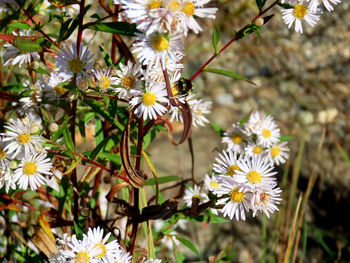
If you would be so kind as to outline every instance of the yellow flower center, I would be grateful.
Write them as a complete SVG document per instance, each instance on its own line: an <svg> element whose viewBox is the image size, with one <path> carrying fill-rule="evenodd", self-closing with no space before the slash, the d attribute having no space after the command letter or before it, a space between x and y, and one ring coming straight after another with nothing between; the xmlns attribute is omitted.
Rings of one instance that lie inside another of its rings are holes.
<svg viewBox="0 0 350 263"><path fill-rule="evenodd" d="M214 181L214 180L210 182L210 187L215 188L219 188L220 186L217 181Z"/></svg>
<svg viewBox="0 0 350 263"><path fill-rule="evenodd" d="M232 138L232 142L236 144L240 144L241 143L243 139L241 135L239 134L234 134Z"/></svg>
<svg viewBox="0 0 350 263"><path fill-rule="evenodd" d="M25 175L33 175L37 170L37 165L33 162L29 161L25 163L23 167L23 171Z"/></svg>
<svg viewBox="0 0 350 263"><path fill-rule="evenodd" d="M237 170L239 171L241 169L236 165L231 165L228 169L227 174L231 176L235 175Z"/></svg>
<svg viewBox="0 0 350 263"><path fill-rule="evenodd" d="M300 19L304 19L305 16L307 12L307 6L302 4L297 4L294 8L294 15L295 17Z"/></svg>
<svg viewBox="0 0 350 263"><path fill-rule="evenodd" d="M125 76L127 77L123 77L121 80L121 87L122 85L125 89L129 89L133 87L134 86L134 82L135 82L133 77L131 76Z"/></svg>
<svg viewBox="0 0 350 263"><path fill-rule="evenodd" d="M149 92L145 92L142 96L142 102L147 106L151 106L155 104L157 98L155 94Z"/></svg>
<svg viewBox="0 0 350 263"><path fill-rule="evenodd" d="M82 71L83 67L83 61L80 60L80 58L75 58L73 59L69 61L68 60L68 64L69 70L76 74Z"/></svg>
<svg viewBox="0 0 350 263"><path fill-rule="evenodd" d="M253 153L258 155L259 154L262 152L262 148L259 146L255 146L252 151L253 151Z"/></svg>
<svg viewBox="0 0 350 263"><path fill-rule="evenodd" d="M104 90L105 89L109 88L111 83L111 80L107 77L101 77L99 80L99 87Z"/></svg>
<svg viewBox="0 0 350 263"><path fill-rule="evenodd" d="M186 14L188 16L193 16L193 15L195 11L195 7L193 3L191 2L186 2L185 6L183 7L182 12Z"/></svg>
<svg viewBox="0 0 350 263"><path fill-rule="evenodd" d="M201 200L201 196L196 194L192 196L192 198L196 198Z"/></svg>
<svg viewBox="0 0 350 263"><path fill-rule="evenodd" d="M237 203L241 203L245 195L243 192L239 192L239 188L237 188L231 191L233 192L230 193L231 199L232 201Z"/></svg>
<svg viewBox="0 0 350 263"><path fill-rule="evenodd" d="M101 250L101 253L95 256L98 258L101 258L105 256L107 252L107 249L105 245L101 243L99 243L95 245L95 249L96 247L100 252Z"/></svg>
<svg viewBox="0 0 350 263"><path fill-rule="evenodd" d="M61 86L56 86L54 89L57 95L61 96L66 93L67 89L66 89Z"/></svg>
<svg viewBox="0 0 350 263"><path fill-rule="evenodd" d="M155 50L159 51L163 51L168 49L169 45L169 44L168 40L164 37L160 35L153 37L152 45Z"/></svg>
<svg viewBox="0 0 350 263"><path fill-rule="evenodd" d="M257 183L261 182L262 178L261 174L258 172L254 170L255 171L252 171L247 174L247 178L250 183Z"/></svg>
<svg viewBox="0 0 350 263"><path fill-rule="evenodd" d="M0 146L0 160L4 159L6 156L6 154Z"/></svg>
<svg viewBox="0 0 350 263"><path fill-rule="evenodd" d="M82 251L83 252L79 252L75 257L74 263L88 263L89 261L89 257L88 252Z"/></svg>
<svg viewBox="0 0 350 263"><path fill-rule="evenodd" d="M278 156L280 152L280 148L278 147L272 147L271 150L271 156L274 157Z"/></svg>
<svg viewBox="0 0 350 263"><path fill-rule="evenodd" d="M270 138L271 136L271 131L267 129L263 129L262 134L264 138Z"/></svg>
<svg viewBox="0 0 350 263"><path fill-rule="evenodd" d="M180 4L179 2L175 0L171 0L167 5L169 10L172 12L174 12L180 9Z"/></svg>
<svg viewBox="0 0 350 263"><path fill-rule="evenodd" d="M30 143L30 134L28 133L22 133L24 134L19 134L21 135L17 136L18 143L23 145L24 144L28 143L29 141Z"/></svg>
<svg viewBox="0 0 350 263"><path fill-rule="evenodd" d="M157 0L153 0L149 2L148 7L149 10L153 9L160 8L162 4L162 1Z"/></svg>

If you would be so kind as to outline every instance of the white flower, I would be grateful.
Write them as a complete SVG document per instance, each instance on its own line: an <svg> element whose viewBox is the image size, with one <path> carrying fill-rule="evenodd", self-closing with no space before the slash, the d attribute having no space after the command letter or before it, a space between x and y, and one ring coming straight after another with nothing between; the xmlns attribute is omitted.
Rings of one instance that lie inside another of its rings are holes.
<svg viewBox="0 0 350 263"><path fill-rule="evenodd" d="M258 128L256 133L258 137L257 139L257 143L267 147L269 147L271 144L279 142L280 134L280 130L270 115L268 115L261 121Z"/></svg>
<svg viewBox="0 0 350 263"><path fill-rule="evenodd" d="M199 204L205 203L205 202L209 201L208 195L202 192L203 189L200 188L196 185L194 185L194 188L189 188L185 189L185 193L184 197L183 197L187 206L190 207L192 206L192 199L195 198L200 199Z"/></svg>
<svg viewBox="0 0 350 263"><path fill-rule="evenodd" d="M319 10L313 11L310 8L308 4L306 4L303 0L299 0L295 5L294 8L286 9L280 11L283 13L283 17L284 22L288 25L288 28L292 28L291 27L295 21L295 31L298 32L303 33L302 21L304 20L310 25L313 27L319 20L320 19Z"/></svg>
<svg viewBox="0 0 350 263"><path fill-rule="evenodd" d="M160 83L156 83L158 84L150 85L146 86L145 92L141 92L130 101L130 105L134 108L134 113L137 114L139 118L143 117L144 120L151 119L157 119L157 115L162 116L167 110L161 103L167 103L168 101L166 97L167 93L165 89L164 84Z"/></svg>
<svg viewBox="0 0 350 263"><path fill-rule="evenodd" d="M245 212L251 210L251 201L247 192L249 188L239 185L233 178L228 177L222 181L221 186L216 192L222 195L228 195L228 197L219 200L216 204L226 204L220 211L224 217L227 216L231 219L236 218L236 220L241 220L239 219L245 220Z"/></svg>
<svg viewBox="0 0 350 263"><path fill-rule="evenodd" d="M85 234L83 240L78 240L75 235L73 235L70 243L67 244L68 248L59 252L66 258L66 262L69 263L78 263L76 262L83 263L97 263L98 261L94 258L98 253L95 248L93 248L89 242L89 239L88 239Z"/></svg>
<svg viewBox="0 0 350 263"><path fill-rule="evenodd" d="M226 131L222 139L222 143L224 143L228 144L227 146L228 150L231 150L237 152L242 152L244 149L246 145L246 140L247 142L248 138L245 133L243 129L240 127L239 123L231 125L233 126L233 130L231 131Z"/></svg>
<svg viewBox="0 0 350 263"><path fill-rule="evenodd" d="M153 65L158 68L160 64L164 70L166 64L166 60L169 59L175 63L179 62L184 55L183 46L183 42L181 34L168 34L156 32L148 36L140 34L139 33L133 45L132 52L137 54L137 57L141 64L146 65Z"/></svg>
<svg viewBox="0 0 350 263"><path fill-rule="evenodd" d="M203 30L202 29L201 27L195 19L195 17L208 18L215 19L215 15L217 10L217 8L213 7L202 7L206 4L210 2L210 0L183 0L181 6L181 10L179 19L179 23L180 23L183 30L184 35L186 35L188 30L192 30L196 34Z"/></svg>
<svg viewBox="0 0 350 263"><path fill-rule="evenodd" d="M195 100L191 102L190 106L193 120L192 123L195 127L200 126L205 126L209 121L204 115L204 114L208 114L211 112L212 102L210 101L205 101L201 99L199 100Z"/></svg>
<svg viewBox="0 0 350 263"><path fill-rule="evenodd" d="M0 138L0 169L5 169L10 167L11 163L10 159L12 159L12 156L10 156L6 153L5 148L7 144L3 140L1 136Z"/></svg>
<svg viewBox="0 0 350 263"><path fill-rule="evenodd" d="M204 181L205 189L213 192L217 189L220 188L220 182L218 178L219 177L213 174L210 178L208 174L206 174L205 177Z"/></svg>
<svg viewBox="0 0 350 263"><path fill-rule="evenodd" d="M310 9L312 12L316 12L318 7L322 2L324 6L329 12L330 12L334 10L332 4L336 5L342 2L341 1L341 0L309 0L310 2Z"/></svg>
<svg viewBox="0 0 350 263"><path fill-rule="evenodd" d="M241 169L236 171L236 179L240 182L245 184L253 189L256 189L264 185L269 184L275 184L276 178L272 176L278 172L271 172L275 168L272 166L270 166L270 162L267 159L260 156L253 156L253 158L247 158L249 157L242 158L237 161L237 165Z"/></svg>
<svg viewBox="0 0 350 263"><path fill-rule="evenodd" d="M42 185L46 183L46 179L43 175L51 175L50 168L51 170L52 165L49 158L46 158L47 156L45 152L40 153L32 154L27 154L21 162L17 169L15 170L14 174L14 178L17 183L19 187L26 190L30 186L31 190L35 190Z"/></svg>
<svg viewBox="0 0 350 263"><path fill-rule="evenodd" d="M65 93L69 91L65 88L64 88L62 84L70 80L70 77L65 75L59 75L55 72L52 72L50 75L48 82L45 86L45 91L49 94L47 94L49 99L54 100L60 97L65 94Z"/></svg>
<svg viewBox="0 0 350 263"><path fill-rule="evenodd" d="M270 149L268 149L268 156L272 164L273 163L274 163L278 165L285 163L289 156L288 153L289 149L287 146L287 142L283 142L281 143L277 143L272 145Z"/></svg>
<svg viewBox="0 0 350 263"><path fill-rule="evenodd" d="M80 7L79 4L72 4L70 5L66 5L63 7L61 8L67 13L69 17L74 18L78 15L80 11Z"/></svg>
<svg viewBox="0 0 350 263"><path fill-rule="evenodd" d="M112 87L110 86L112 85L116 85L117 83L117 77L113 77L113 71L114 71L110 66L109 68L105 68L100 70L93 70L94 75L97 81L97 85L104 91Z"/></svg>
<svg viewBox="0 0 350 263"><path fill-rule="evenodd" d="M171 231L170 233L165 234L161 240L162 247L163 246L165 246L168 250L172 251L172 250L180 245L180 241L175 237L179 234L175 231Z"/></svg>
<svg viewBox="0 0 350 263"><path fill-rule="evenodd" d="M120 70L117 70L116 73L117 76L115 84L119 86L118 88L113 87L113 91L114 90L118 93L118 97L124 99L129 99L140 91L142 87L141 76L140 66L132 63L129 60L126 66L122 65L124 64L119 64Z"/></svg>
<svg viewBox="0 0 350 263"><path fill-rule="evenodd" d="M43 140L41 136L32 134L32 129L35 124L27 118L21 119L18 118L17 120L11 119L9 121L5 126L6 132L1 134L4 136L3 142L10 141L10 143L6 145L4 149L8 155L9 154L13 153L13 159L20 153L28 154L30 153L34 153L38 150L42 148L42 144Z"/></svg>
<svg viewBox="0 0 350 263"><path fill-rule="evenodd" d="M103 231L104 230L99 227L95 228L92 229L90 227L87 234L88 241L89 239L90 246L97 250L95 257L96 258L103 262L108 263L110 258L114 257L120 248L118 243L116 239L110 242L107 242L111 234L112 233L108 233L104 238L103 235Z"/></svg>
<svg viewBox="0 0 350 263"><path fill-rule="evenodd" d="M263 145L256 144L252 143L249 143L247 147L245 149L245 153L246 155L251 157L255 156L259 156L266 157L267 155L267 153L263 146Z"/></svg>
<svg viewBox="0 0 350 263"><path fill-rule="evenodd" d="M215 158L216 163L213 164L213 170L217 173L222 175L229 176L235 178L235 174L236 175L238 170L240 169L237 164L238 156L237 152L233 152L232 150L225 150L217 155L219 156Z"/></svg>
<svg viewBox="0 0 350 263"><path fill-rule="evenodd" d="M151 259L153 258L148 259L144 258L142 262L143 263L162 263L162 260L158 259Z"/></svg>
<svg viewBox="0 0 350 263"><path fill-rule="evenodd" d="M90 60L95 56L90 54L90 49L87 47L83 48L82 43L80 46L80 51L78 56L77 47L74 43L70 49L67 45L58 52L55 63L57 67L56 70L61 74L68 77L79 76L77 77L87 76L87 73L92 70L93 66L93 62Z"/></svg>
<svg viewBox="0 0 350 263"><path fill-rule="evenodd" d="M255 216L257 212L261 212L265 213L268 218L270 217L270 213L274 213L274 212L279 210L276 204L280 204L280 200L281 202L282 200L280 197L282 190L279 188L273 188L274 187L270 186L260 189L258 189L252 194L251 201L253 212L253 217Z"/></svg>
<svg viewBox="0 0 350 263"><path fill-rule="evenodd" d="M13 174L12 170L8 167L2 166L0 164L0 189L5 188L5 192L7 192L8 193L10 188L14 190L17 188L16 185L13 175Z"/></svg>
<svg viewBox="0 0 350 263"><path fill-rule="evenodd" d="M106 262L117 263L131 263L132 257L128 252L124 252L124 251L120 249L118 250L117 250L113 257L108 261Z"/></svg>

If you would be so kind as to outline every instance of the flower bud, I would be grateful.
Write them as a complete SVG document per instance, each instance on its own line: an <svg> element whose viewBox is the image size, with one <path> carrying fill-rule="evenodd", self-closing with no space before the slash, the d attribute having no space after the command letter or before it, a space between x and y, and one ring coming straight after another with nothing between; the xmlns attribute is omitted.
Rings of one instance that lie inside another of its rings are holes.
<svg viewBox="0 0 350 263"><path fill-rule="evenodd" d="M56 132L58 130L58 126L57 123L53 123L55 122L49 124L49 131L52 132Z"/></svg>
<svg viewBox="0 0 350 263"><path fill-rule="evenodd" d="M40 128L40 126L38 124L34 123L32 123L31 128L31 133L35 134L35 133L39 132Z"/></svg>
<svg viewBox="0 0 350 263"><path fill-rule="evenodd" d="M264 25L264 19L260 17L255 20L255 25L259 26L260 27Z"/></svg>

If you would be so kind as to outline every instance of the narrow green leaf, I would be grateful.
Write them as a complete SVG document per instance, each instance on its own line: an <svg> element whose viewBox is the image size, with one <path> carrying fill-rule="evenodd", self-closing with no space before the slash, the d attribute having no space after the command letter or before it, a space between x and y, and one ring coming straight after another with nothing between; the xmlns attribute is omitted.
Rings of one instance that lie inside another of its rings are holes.
<svg viewBox="0 0 350 263"><path fill-rule="evenodd" d="M19 22L14 22L10 24L7 26L12 27L22 29L28 30L32 28L31 26L25 23Z"/></svg>
<svg viewBox="0 0 350 263"><path fill-rule="evenodd" d="M178 181L182 179L181 177L175 176L165 176L161 177L158 177L157 180L158 184L162 184L173 181ZM151 178L146 181L145 185L155 185L155 181L154 178Z"/></svg>
<svg viewBox="0 0 350 263"><path fill-rule="evenodd" d="M185 256L178 250L176 253L176 263L183 263L185 260Z"/></svg>
<svg viewBox="0 0 350 263"><path fill-rule="evenodd" d="M111 139L107 137L108 138L105 138L98 144L97 145L91 152L89 157L91 158L89 159L95 159L95 158L105 146L108 142Z"/></svg>
<svg viewBox="0 0 350 263"><path fill-rule="evenodd" d="M97 145L103 141L104 137L102 125L102 123L100 119L96 119L95 124L95 139L96 145Z"/></svg>
<svg viewBox="0 0 350 263"><path fill-rule="evenodd" d="M192 242L187 239L186 239L182 237L176 236L176 240L177 239L183 244L191 250L198 255L199 255L199 253L195 246L192 243Z"/></svg>
<svg viewBox="0 0 350 263"><path fill-rule="evenodd" d="M236 73L231 72L226 70L211 68L205 68L204 71L210 72L212 73L221 75L229 77L236 79L243 80L248 82L256 86L256 84L245 77Z"/></svg>
<svg viewBox="0 0 350 263"><path fill-rule="evenodd" d="M69 131L67 126L66 124L63 128L63 133L66 147L71 151L73 152L75 149L75 147Z"/></svg>
<svg viewBox="0 0 350 263"><path fill-rule="evenodd" d="M293 136L282 136L279 138L280 142L284 142L288 141L295 140L295 137Z"/></svg>
<svg viewBox="0 0 350 263"><path fill-rule="evenodd" d="M113 154L105 152L100 152L98 155L98 157L109 160L120 166L121 164L122 166L122 162L120 156L121 155L115 154Z"/></svg>
<svg viewBox="0 0 350 263"><path fill-rule="evenodd" d="M114 65L112 59L109 55L105 50L103 47L99 46L100 51L102 55L104 58L105 62L107 66L111 66Z"/></svg>
<svg viewBox="0 0 350 263"><path fill-rule="evenodd" d="M109 22L107 23L100 23L94 24L88 27L88 28L93 30L105 32L109 33L113 33L123 35L131 36L135 36L135 33L139 31L136 29L136 25L127 23L125 22Z"/></svg>
<svg viewBox="0 0 350 263"><path fill-rule="evenodd" d="M285 9L293 9L294 7L295 6L285 3L283 4L279 2L276 4L278 5Z"/></svg>
<svg viewBox="0 0 350 263"><path fill-rule="evenodd" d="M221 128L221 127L216 124L212 122L210 122L210 125L220 137L223 137L225 130Z"/></svg>
<svg viewBox="0 0 350 263"><path fill-rule="evenodd" d="M218 55L218 44L220 40L220 33L214 24L212 39L213 46L215 51L215 55Z"/></svg>
<svg viewBox="0 0 350 263"><path fill-rule="evenodd" d="M81 240L83 237L84 232L81 227L80 227L78 223L75 222L77 221L73 221L74 225L74 230L76 235L79 240Z"/></svg>

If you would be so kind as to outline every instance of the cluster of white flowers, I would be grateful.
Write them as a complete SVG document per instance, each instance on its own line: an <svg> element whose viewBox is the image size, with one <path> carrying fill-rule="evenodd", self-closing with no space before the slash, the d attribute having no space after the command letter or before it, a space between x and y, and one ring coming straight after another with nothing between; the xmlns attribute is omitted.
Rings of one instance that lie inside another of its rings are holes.
<svg viewBox="0 0 350 263"><path fill-rule="evenodd" d="M278 210L277 204L281 201L280 195L281 191L277 186L274 169L274 164L278 165L284 163L288 157L288 148L286 142L280 142L280 131L270 114L262 117L258 112L254 112L250 117L248 122L243 125L233 124L233 129L225 132L221 142L227 144L227 149L219 153L213 166L213 172L211 176L206 175L204 187L201 189L197 186L186 190L184 200L189 208L192 204L192 198L199 198L201 204L210 200L204 191L209 191L217 195L218 199L216 205L224 205L220 212L231 219L234 217L238 220L245 220L245 212L252 210L254 216L259 212L265 213L269 217L271 213Z"/></svg>
<svg viewBox="0 0 350 263"><path fill-rule="evenodd" d="M283 19L290 29L295 21L295 31L298 32L303 33L302 21L305 20L309 25L313 26L317 24L323 11L322 6L329 12L333 11L334 9L333 5L337 5L337 4L341 3L341 0L282 0L281 3L286 3L292 6L292 8L285 9L281 10L283 15Z"/></svg>
<svg viewBox="0 0 350 263"><path fill-rule="evenodd" d="M25 190L30 187L31 190L35 190L42 185L46 183L46 176L51 175L51 171L52 165L49 158L47 158L47 154L43 147L43 138L37 134L39 132L40 128L38 124L34 123L27 117L20 119L10 119L8 123L5 126L6 132L0 134L0 188L5 188L6 193L11 189L16 189L18 187Z"/></svg>
<svg viewBox="0 0 350 263"><path fill-rule="evenodd" d="M87 263L91 262L98 263L112 263L116 262L121 263L127 263L131 262L131 255L123 250L120 246L117 240L109 241L111 234L110 232L104 236L104 231L99 227L95 228L89 228L87 234L84 234L82 240L77 239L76 235L69 237L66 233L63 238L58 240L59 246L59 252L56 254L51 256L49 260L50 263L75 263L73 262Z"/></svg>

